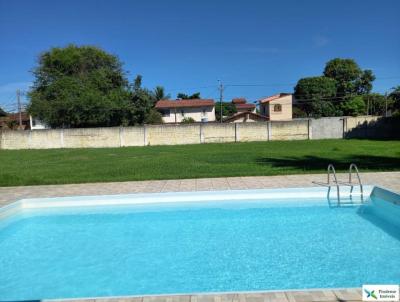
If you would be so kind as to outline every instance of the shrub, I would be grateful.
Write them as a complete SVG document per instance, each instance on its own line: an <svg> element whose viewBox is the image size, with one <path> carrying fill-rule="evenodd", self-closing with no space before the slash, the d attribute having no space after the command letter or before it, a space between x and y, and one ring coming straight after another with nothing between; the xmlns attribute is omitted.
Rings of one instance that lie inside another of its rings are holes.
<svg viewBox="0 0 400 302"><path fill-rule="evenodd" d="M191 123L195 123L195 120L191 117L186 117L182 119L181 123L186 124Z"/></svg>

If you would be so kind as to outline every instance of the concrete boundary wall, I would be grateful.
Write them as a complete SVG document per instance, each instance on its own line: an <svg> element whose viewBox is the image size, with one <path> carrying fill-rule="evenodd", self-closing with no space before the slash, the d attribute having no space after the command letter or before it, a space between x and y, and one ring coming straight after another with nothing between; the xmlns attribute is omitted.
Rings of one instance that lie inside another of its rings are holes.
<svg viewBox="0 0 400 302"><path fill-rule="evenodd" d="M111 127L64 129L35 130L29 131L5 130L0 132L0 149L41 149L64 148L100 148L157 145L172 145L226 142L268 141L279 140L295 140L341 138L346 137L348 133L361 133L360 136L369 134L365 131L353 131L364 125L376 122L380 117L343 117L312 119L301 119L289 121L261 122L220 124L216 123L194 124L179 124L149 125L133 127Z"/></svg>

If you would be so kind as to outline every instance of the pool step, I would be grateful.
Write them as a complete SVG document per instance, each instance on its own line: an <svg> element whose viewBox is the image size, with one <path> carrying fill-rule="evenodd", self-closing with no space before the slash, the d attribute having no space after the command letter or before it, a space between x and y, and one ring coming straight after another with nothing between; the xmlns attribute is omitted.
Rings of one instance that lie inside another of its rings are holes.
<svg viewBox="0 0 400 302"><path fill-rule="evenodd" d="M340 201L335 198L328 198L328 202L330 207L348 207L359 206L366 203L366 202L362 196L360 195L358 196L353 196L342 198L341 197Z"/></svg>
<svg viewBox="0 0 400 302"><path fill-rule="evenodd" d="M321 186L325 186L328 188L327 195L328 201L330 198L331 188L336 186L337 203L342 204L341 200L342 198L340 192L340 186L349 186L350 188L349 197L352 198L353 194L353 190L355 186L359 187L360 196L361 198L361 204L363 201L363 187L357 166L352 162L349 167L348 182L338 181L335 169L333 164L329 164L327 170L327 183L313 181L313 183ZM352 182L352 178L353 170L355 171L357 178L357 183ZM330 179L331 173L333 176L333 180Z"/></svg>

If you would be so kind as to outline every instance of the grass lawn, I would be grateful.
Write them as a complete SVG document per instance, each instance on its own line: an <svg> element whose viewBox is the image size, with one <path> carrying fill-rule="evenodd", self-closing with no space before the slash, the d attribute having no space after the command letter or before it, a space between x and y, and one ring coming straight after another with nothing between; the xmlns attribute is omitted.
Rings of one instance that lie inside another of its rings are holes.
<svg viewBox="0 0 400 302"><path fill-rule="evenodd" d="M346 170L351 162L356 163L361 171L389 171L400 170L400 141L354 140L314 140L310 141L283 141L193 145L90 149L19 150L0 150L0 186L33 185L140 180L192 178L234 176L274 175L324 172L329 163L334 163L338 170Z"/></svg>

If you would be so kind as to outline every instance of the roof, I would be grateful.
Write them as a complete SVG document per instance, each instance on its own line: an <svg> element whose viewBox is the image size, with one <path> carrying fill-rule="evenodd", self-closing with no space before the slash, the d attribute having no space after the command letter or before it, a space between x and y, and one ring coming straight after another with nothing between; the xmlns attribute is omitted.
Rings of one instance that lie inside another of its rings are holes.
<svg viewBox="0 0 400 302"><path fill-rule="evenodd" d="M237 113L225 119L224 122L231 122L246 116L250 119L257 121L267 121L270 119L267 117L256 113L250 112L240 112L242 113Z"/></svg>
<svg viewBox="0 0 400 302"><path fill-rule="evenodd" d="M267 97L258 101L261 103L266 103L277 99L285 96L292 95L291 93L280 93L278 94L277 94Z"/></svg>
<svg viewBox="0 0 400 302"><path fill-rule="evenodd" d="M255 104L245 103L238 103L240 104L235 104L235 107L238 109L253 109L257 106Z"/></svg>
<svg viewBox="0 0 400 302"><path fill-rule="evenodd" d="M19 113L9 113L7 116L1 117L0 118L1 121L19 121ZM30 120L29 115L25 112L21 112L21 117L22 121L26 121Z"/></svg>
<svg viewBox="0 0 400 302"><path fill-rule="evenodd" d="M233 98L232 101L233 104L242 104L246 103L246 99L244 98Z"/></svg>
<svg viewBox="0 0 400 302"><path fill-rule="evenodd" d="M160 100L156 103L155 108L159 109L176 108L193 107L197 107L214 106L214 103L215 104L213 99L186 99L182 100Z"/></svg>

